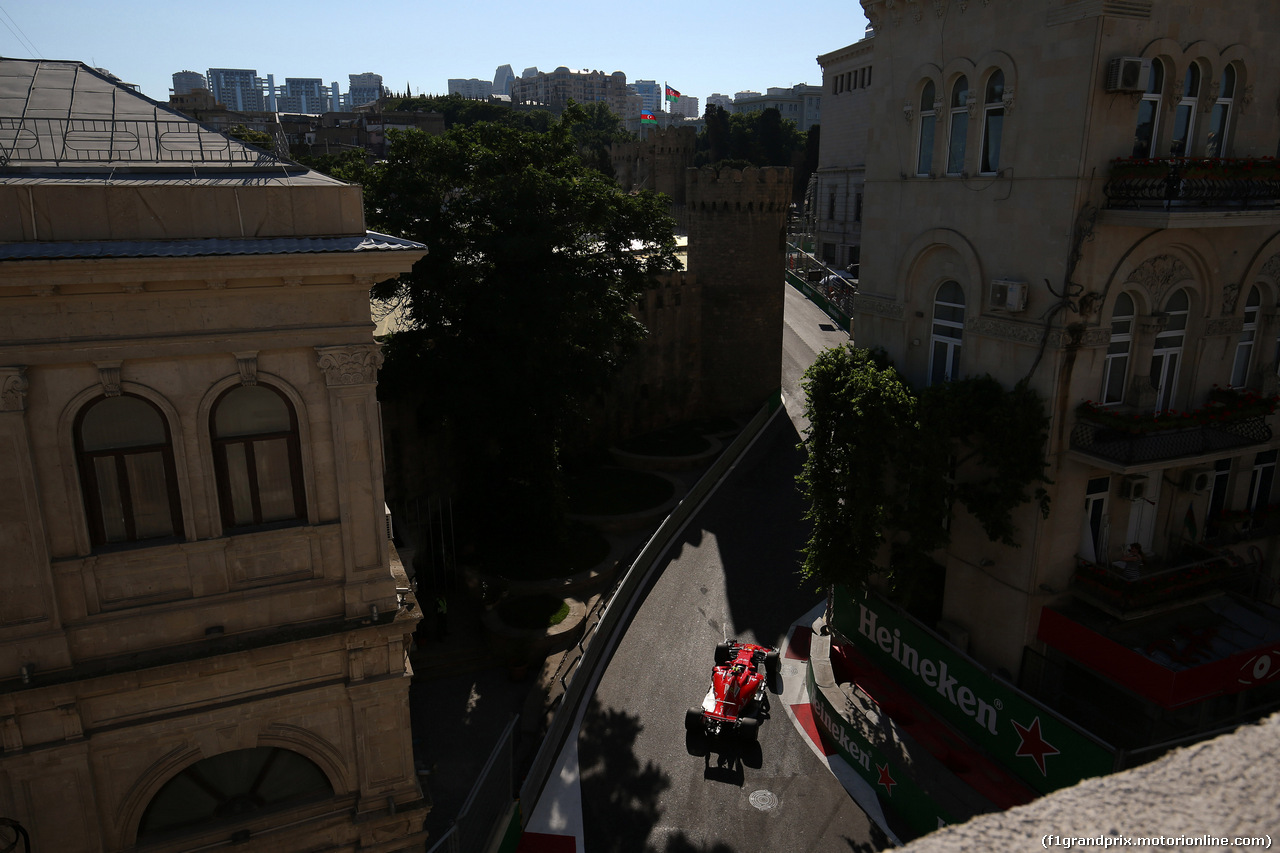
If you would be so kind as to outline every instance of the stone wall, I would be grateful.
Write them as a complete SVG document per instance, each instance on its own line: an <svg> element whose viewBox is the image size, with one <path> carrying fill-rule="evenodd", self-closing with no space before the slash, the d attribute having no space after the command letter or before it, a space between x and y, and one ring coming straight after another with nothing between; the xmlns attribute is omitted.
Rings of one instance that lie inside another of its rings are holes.
<svg viewBox="0 0 1280 853"><path fill-rule="evenodd" d="M698 280L701 293L702 386L700 407L706 414L741 414L756 409L780 387L785 261L785 227L792 194L792 170L785 168L718 169L707 167L687 172L686 209L689 236L688 269Z"/></svg>

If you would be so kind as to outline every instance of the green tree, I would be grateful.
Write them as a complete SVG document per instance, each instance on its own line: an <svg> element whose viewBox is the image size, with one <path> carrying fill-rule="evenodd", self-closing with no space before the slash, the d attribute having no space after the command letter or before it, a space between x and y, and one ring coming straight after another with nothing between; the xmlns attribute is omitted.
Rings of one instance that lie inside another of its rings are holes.
<svg viewBox="0 0 1280 853"><path fill-rule="evenodd" d="M696 148L702 151L706 151L706 163L715 164L729 158L729 113L722 107L715 104L708 104L705 113L705 128L699 136Z"/></svg>
<svg viewBox="0 0 1280 853"><path fill-rule="evenodd" d="M1049 422L1041 398L1023 382L1008 391L989 375L932 385L915 394L880 353L848 347L823 352L805 374L806 412L811 424L804 441L807 456L798 482L810 504L806 514L813 526L802 571L823 586L839 583L861 588L877 573L901 583L901 569L926 564L932 552L951 543L949 519L960 506L977 521L990 540L1017 547L1016 507L1034 500L1043 516L1049 513L1044 454Z"/></svg>
<svg viewBox="0 0 1280 853"><path fill-rule="evenodd" d="M548 132L540 133L489 123L456 128L437 138L413 131L393 136L387 159L370 167L365 180L366 217L371 227L424 242L430 251L409 274L375 288L375 298L397 305L408 328L390 337L382 386L386 394L423 397L426 428L448 433L457 456L463 505L489 510L488 530L502 524L509 535L545 540L564 530L559 456L566 436L646 331L629 311L655 273L676 268L673 228L662 199L649 193L627 194L581 159L573 128L585 115L574 106Z"/></svg>
<svg viewBox="0 0 1280 853"><path fill-rule="evenodd" d="M611 145L634 137L623 128L621 121L605 102L595 102L581 106L582 118L572 125L573 136L578 143L581 156L588 163L607 176L614 177L611 155Z"/></svg>
<svg viewBox="0 0 1280 853"><path fill-rule="evenodd" d="M227 135L253 145L269 152L274 150L274 139L270 133L249 128L243 124L238 124L226 131Z"/></svg>

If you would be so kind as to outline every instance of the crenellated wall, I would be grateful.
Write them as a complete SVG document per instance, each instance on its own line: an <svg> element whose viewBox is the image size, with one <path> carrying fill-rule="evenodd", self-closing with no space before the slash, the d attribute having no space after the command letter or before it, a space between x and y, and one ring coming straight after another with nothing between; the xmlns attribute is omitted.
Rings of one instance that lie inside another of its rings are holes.
<svg viewBox="0 0 1280 853"><path fill-rule="evenodd" d="M780 386L784 288L785 226L791 198L792 169L771 167L721 170L705 167L687 172L685 216L688 224L688 271L698 279L701 292L702 408L714 414L740 414L760 406Z"/></svg>
<svg viewBox="0 0 1280 853"><path fill-rule="evenodd" d="M685 203L685 170L693 165L696 143L696 131L690 127L651 128L646 139L633 142L616 144L612 148L612 162L619 185L626 190L646 189L665 194L676 207Z"/></svg>

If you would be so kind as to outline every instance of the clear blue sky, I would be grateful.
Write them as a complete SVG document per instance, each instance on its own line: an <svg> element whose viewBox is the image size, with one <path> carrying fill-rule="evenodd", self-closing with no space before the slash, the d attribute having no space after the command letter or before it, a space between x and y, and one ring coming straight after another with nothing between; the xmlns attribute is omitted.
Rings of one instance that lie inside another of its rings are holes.
<svg viewBox="0 0 1280 853"><path fill-rule="evenodd" d="M282 84L285 77L318 77L347 91L349 73L378 72L391 90L445 94L449 77L492 79L497 66L509 63L517 76L529 65L548 72L558 66L626 73L628 82L651 78L704 101L708 95L822 82L815 57L861 39L866 23L858 0L813 0L791 8L777 2L707 3L666 0L616 4L568 0L556 3L474 2L311 0L214 0L204 3L84 0L0 0L0 57L82 61L106 69L158 101L167 100L173 73L184 69L203 73L210 67L252 68Z"/></svg>

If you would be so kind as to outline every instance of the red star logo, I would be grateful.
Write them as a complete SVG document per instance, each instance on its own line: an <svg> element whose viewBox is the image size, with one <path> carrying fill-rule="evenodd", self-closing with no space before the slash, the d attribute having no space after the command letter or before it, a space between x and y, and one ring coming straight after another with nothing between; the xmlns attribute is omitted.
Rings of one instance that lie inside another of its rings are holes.
<svg viewBox="0 0 1280 853"><path fill-rule="evenodd" d="M1025 727L1014 721L1013 724L1021 740L1015 756L1029 756L1035 761L1042 775L1047 775L1045 760L1046 756L1060 754L1059 750L1046 741L1042 736L1040 720L1037 715L1029 727Z"/></svg>
<svg viewBox="0 0 1280 853"><path fill-rule="evenodd" d="M876 765L879 772L879 777L878 784L883 785L886 789L889 796L892 796L892 787L898 784L891 776L887 765L883 765Z"/></svg>

